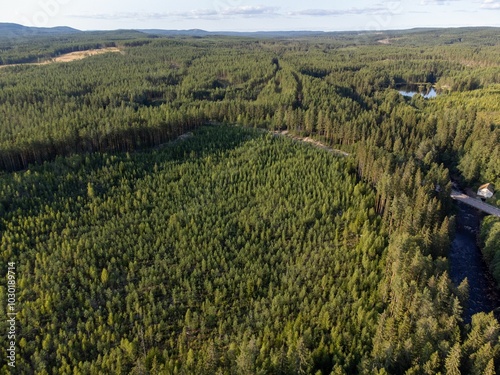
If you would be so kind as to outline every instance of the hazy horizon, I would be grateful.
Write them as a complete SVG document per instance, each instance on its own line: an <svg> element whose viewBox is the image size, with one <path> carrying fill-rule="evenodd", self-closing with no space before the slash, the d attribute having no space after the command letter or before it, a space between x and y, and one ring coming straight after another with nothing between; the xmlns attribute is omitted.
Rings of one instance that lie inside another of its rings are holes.
<svg viewBox="0 0 500 375"><path fill-rule="evenodd" d="M351 1L349 5L335 4L322 0L313 0L306 3L292 0L283 5L274 0L267 1L217 0L195 0L182 3L166 4L157 0L144 0L140 2L130 0L101 2L97 0L88 0L84 2L73 0L20 0L22 1L4 3L0 21L38 27L67 26L82 30L151 29L201 29L209 31L234 31L238 32L267 31L355 31L402 30L422 27L427 28L500 26L500 0L476 0L472 1L454 0L423 0L417 1L397 0L386 2L363 0Z"/></svg>

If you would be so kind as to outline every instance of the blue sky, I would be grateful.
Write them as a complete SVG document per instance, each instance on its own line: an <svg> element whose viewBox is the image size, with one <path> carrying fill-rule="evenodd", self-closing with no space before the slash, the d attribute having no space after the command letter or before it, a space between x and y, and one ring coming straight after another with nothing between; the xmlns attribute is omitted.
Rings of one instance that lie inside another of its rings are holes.
<svg viewBox="0 0 500 375"><path fill-rule="evenodd" d="M173 29L187 29L196 28L214 31L219 30L249 31L270 30L317 30L328 31L405 29L419 27L500 26L500 0L401 0L379 1L360 0L342 1L311 0L307 1L289 0L280 2L273 0L186 0L182 1L158 0L2 0L0 22L11 22L40 27L65 25L84 30L107 29L141 29L150 28Z"/></svg>

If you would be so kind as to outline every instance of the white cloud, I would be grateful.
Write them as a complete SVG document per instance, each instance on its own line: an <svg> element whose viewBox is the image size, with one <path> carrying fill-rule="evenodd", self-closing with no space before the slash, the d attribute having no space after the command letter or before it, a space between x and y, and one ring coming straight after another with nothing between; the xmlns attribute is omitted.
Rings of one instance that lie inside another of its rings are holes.
<svg viewBox="0 0 500 375"><path fill-rule="evenodd" d="M496 0L484 0L481 6L482 9L487 9L500 10L500 1Z"/></svg>
<svg viewBox="0 0 500 375"><path fill-rule="evenodd" d="M222 10L221 13L223 15L242 15L246 16L261 15L278 15L278 8L274 7L262 6L239 6L241 7L227 8Z"/></svg>
<svg viewBox="0 0 500 375"><path fill-rule="evenodd" d="M420 5L448 5L452 2L460 1L458 0L421 0Z"/></svg>
<svg viewBox="0 0 500 375"><path fill-rule="evenodd" d="M369 8L355 8L335 10L333 9L309 9L297 11L287 13L292 16L312 16L316 17L335 16L349 15L374 14L380 14L385 13L388 11L386 7L373 7Z"/></svg>
<svg viewBox="0 0 500 375"><path fill-rule="evenodd" d="M176 19L205 19L210 20L241 17L264 17L281 16L278 12L278 8L266 6L240 6L238 7L231 7L218 10L212 9L198 9L181 12L164 12L160 13L132 12L125 12L79 15L73 15L74 18L96 19L115 20L127 20L131 19L142 20L158 20L175 18Z"/></svg>

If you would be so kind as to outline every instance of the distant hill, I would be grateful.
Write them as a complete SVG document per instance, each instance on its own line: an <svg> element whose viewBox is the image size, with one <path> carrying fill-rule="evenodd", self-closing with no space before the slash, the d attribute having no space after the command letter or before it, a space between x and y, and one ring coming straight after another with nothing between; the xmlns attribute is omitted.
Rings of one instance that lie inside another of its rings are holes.
<svg viewBox="0 0 500 375"><path fill-rule="evenodd" d="M0 23L0 37L19 37L42 36L71 34L104 35L126 36L131 38L140 37L139 33L150 35L163 36L189 36L193 37L216 36L225 36L265 38L287 38L300 37L323 36L330 34L349 34L352 32L334 32L312 31L263 31L249 32L227 31L208 31L200 29L176 30L152 29L122 30L102 31L98 30L88 31L82 31L69 27L63 26L48 28L30 27L12 23Z"/></svg>
<svg viewBox="0 0 500 375"><path fill-rule="evenodd" d="M211 32L199 29L179 30L173 30L153 29L139 29L141 30L136 30L143 33L157 35L170 35L175 36L179 35L194 36L204 36L209 35L212 33Z"/></svg>
<svg viewBox="0 0 500 375"><path fill-rule="evenodd" d="M21 37L43 35L53 35L70 34L81 33L81 31L70 27L63 26L48 28L33 27L29 27L13 23L0 23L0 36L7 37Z"/></svg>
<svg viewBox="0 0 500 375"><path fill-rule="evenodd" d="M445 44L462 43L475 44L479 42L484 42L484 38L490 38L489 45L498 44L498 38L499 28L489 27L436 28L416 28L404 30L393 30L371 31L362 30L356 31L337 31L333 32L321 31L263 31L249 32L227 31L208 31L200 29L175 30L155 29L144 29L96 30L82 31L66 26L62 26L49 28L29 27L13 23L0 23L0 38L4 40L11 38L49 37L56 36L78 35L82 38L91 38L98 37L113 40L123 40L148 37L173 37L178 36L195 37L223 36L261 38L295 38L326 37L345 38L349 40L358 39L362 37L364 42L375 43L381 40L386 40L390 44L428 44L430 39L436 44Z"/></svg>

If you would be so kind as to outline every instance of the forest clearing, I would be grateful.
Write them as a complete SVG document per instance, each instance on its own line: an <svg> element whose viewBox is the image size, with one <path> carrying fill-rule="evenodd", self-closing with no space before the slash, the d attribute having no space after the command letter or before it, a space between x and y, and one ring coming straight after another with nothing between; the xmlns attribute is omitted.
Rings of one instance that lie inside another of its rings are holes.
<svg viewBox="0 0 500 375"><path fill-rule="evenodd" d="M45 65L55 63L71 62L80 60L89 57L102 54L109 53L123 53L120 49L116 47L109 47L105 48L95 49L80 51L70 52L50 59L42 62L32 63L28 63L10 64L0 65L0 68L10 67L14 66L31 65Z"/></svg>

